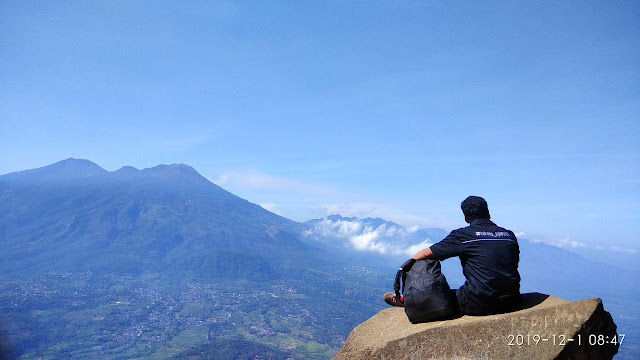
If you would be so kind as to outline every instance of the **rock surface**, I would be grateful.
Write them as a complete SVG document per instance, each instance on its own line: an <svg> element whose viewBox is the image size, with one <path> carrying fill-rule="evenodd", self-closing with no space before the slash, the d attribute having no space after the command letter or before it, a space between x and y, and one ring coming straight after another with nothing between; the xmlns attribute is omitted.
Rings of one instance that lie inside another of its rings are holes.
<svg viewBox="0 0 640 360"><path fill-rule="evenodd" d="M391 308L382 311L354 329L335 359L492 359L611 359L618 349L619 344L610 342L613 338L617 339L616 326L610 314L604 310L601 299L597 298L573 302L542 294L523 294L523 304L511 313L486 316L464 316L453 319L413 325L409 322L402 308ZM603 341L609 342L599 346Z"/></svg>

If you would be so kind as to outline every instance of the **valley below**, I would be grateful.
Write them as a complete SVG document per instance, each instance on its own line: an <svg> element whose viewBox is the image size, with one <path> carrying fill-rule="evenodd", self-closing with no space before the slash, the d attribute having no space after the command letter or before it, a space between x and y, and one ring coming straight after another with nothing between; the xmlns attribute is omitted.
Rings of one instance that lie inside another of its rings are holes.
<svg viewBox="0 0 640 360"><path fill-rule="evenodd" d="M188 358L190 353L202 355L204 351L217 358L254 357L324 359L334 356L343 344L349 332L364 319L370 317L383 307L372 288L379 288L374 281L383 279L383 275L363 268L345 266L336 274L318 272L312 276L325 279L323 286L300 279L291 278L266 283L243 280L208 283L186 280L167 279L156 273L132 274L54 273L28 279L0 279L0 326L11 355L25 359L96 358L114 359L137 358L151 359Z"/></svg>

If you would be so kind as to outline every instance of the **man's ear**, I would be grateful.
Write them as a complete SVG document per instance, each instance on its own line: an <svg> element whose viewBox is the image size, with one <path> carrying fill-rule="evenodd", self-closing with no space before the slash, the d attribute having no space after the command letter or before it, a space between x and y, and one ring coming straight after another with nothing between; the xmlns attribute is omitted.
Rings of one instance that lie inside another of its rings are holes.
<svg viewBox="0 0 640 360"><path fill-rule="evenodd" d="M487 213L488 217L487 219L489 219L490 221L491 217L491 216L489 212Z"/></svg>
<svg viewBox="0 0 640 360"><path fill-rule="evenodd" d="M464 216L465 220L465 222L470 224L472 222L470 221L469 220L465 214L465 218Z"/></svg>

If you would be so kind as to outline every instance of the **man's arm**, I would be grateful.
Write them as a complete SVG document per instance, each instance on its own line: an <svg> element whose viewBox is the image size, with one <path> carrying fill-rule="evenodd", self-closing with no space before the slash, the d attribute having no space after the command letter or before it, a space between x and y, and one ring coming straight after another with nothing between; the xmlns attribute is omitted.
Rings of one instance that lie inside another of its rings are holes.
<svg viewBox="0 0 640 360"><path fill-rule="evenodd" d="M425 248L417 253L411 258L417 260L431 259L435 256L434 255L430 248Z"/></svg>
<svg viewBox="0 0 640 360"><path fill-rule="evenodd" d="M456 256L460 256L462 252L462 245L460 240L457 236L456 229L449 234L449 235L439 242L428 247L415 254L412 258L416 260L433 259L444 260Z"/></svg>

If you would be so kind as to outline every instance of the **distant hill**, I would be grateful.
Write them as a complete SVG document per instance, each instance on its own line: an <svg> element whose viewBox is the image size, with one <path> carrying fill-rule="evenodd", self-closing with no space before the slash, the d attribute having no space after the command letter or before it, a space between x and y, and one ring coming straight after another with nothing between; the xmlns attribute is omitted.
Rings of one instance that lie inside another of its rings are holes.
<svg viewBox="0 0 640 360"><path fill-rule="evenodd" d="M0 271L5 274L16 272L81 271L85 270L131 272L152 271L191 271L199 275L215 276L229 273L274 276L296 259L304 259L310 248L298 239L305 226L277 215L232 194L212 183L186 164L161 165L140 170L128 166L110 173L91 161L70 158L45 167L0 176L0 237L2 241Z"/></svg>

